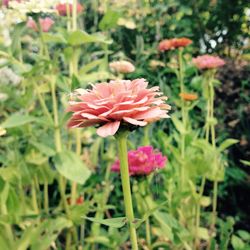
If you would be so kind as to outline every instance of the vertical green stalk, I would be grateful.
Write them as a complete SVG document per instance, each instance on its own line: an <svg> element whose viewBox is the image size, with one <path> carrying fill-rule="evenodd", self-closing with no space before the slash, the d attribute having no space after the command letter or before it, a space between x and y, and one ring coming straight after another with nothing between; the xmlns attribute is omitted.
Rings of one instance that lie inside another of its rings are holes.
<svg viewBox="0 0 250 250"><path fill-rule="evenodd" d="M185 167L184 163L185 155L185 134L183 133L181 133L181 156L182 160L181 173L181 189L183 192L185 180L185 171L184 167ZM178 78L180 85L180 92L183 93L184 91L184 85L183 68L183 64L182 53L183 49L181 47L178 51L178 57L179 67ZM185 110L184 101L185 100L181 99L181 108L182 120L184 128L186 129L186 119Z"/></svg>
<svg viewBox="0 0 250 250"><path fill-rule="evenodd" d="M215 132L214 115L214 86L211 79L209 87L210 91L211 112L211 118L210 116L211 122L211 142L214 149L216 148ZM217 205L218 187L218 181L216 180L214 180L213 185L213 193L212 212L212 218L211 229L215 231L215 227L217 214L216 209L217 211Z"/></svg>
<svg viewBox="0 0 250 250"><path fill-rule="evenodd" d="M130 183L128 164L128 160L127 155L128 151L127 150L127 139L128 133L127 131L125 132L119 132L116 137L116 138L118 145L118 151L120 162L120 167L122 186L124 198L126 216L128 220L129 224L130 234L130 239L132 247L133 250L138 250L138 247L137 238L135 226L133 225L134 221L134 217L132 201Z"/></svg>
<svg viewBox="0 0 250 250"><path fill-rule="evenodd" d="M49 205L48 190L48 184L47 180L45 180L44 187L44 209L47 214L49 213Z"/></svg>

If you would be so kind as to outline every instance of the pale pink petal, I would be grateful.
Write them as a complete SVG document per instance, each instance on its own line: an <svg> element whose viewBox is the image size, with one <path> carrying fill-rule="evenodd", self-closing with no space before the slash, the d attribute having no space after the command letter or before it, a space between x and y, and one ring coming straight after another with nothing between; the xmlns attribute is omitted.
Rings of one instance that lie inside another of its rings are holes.
<svg viewBox="0 0 250 250"><path fill-rule="evenodd" d="M143 121L139 121L135 119L127 117L123 117L123 120L129 123L134 125L143 126L147 125L147 122Z"/></svg>
<svg viewBox="0 0 250 250"><path fill-rule="evenodd" d="M111 122L107 123L101 127L97 129L97 134L102 137L106 137L112 135L114 135L118 130L120 125L120 121L114 121L116 122Z"/></svg>

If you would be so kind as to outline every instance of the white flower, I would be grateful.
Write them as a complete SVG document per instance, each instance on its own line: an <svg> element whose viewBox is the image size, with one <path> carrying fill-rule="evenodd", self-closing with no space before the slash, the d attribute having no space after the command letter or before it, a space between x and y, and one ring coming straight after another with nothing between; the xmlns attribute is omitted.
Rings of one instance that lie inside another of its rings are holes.
<svg viewBox="0 0 250 250"><path fill-rule="evenodd" d="M4 128L0 127L0 136L2 136L6 134L6 130Z"/></svg>
<svg viewBox="0 0 250 250"><path fill-rule="evenodd" d="M8 99L8 95L5 93L1 93L0 91L0 102L3 102L7 100Z"/></svg>
<svg viewBox="0 0 250 250"><path fill-rule="evenodd" d="M21 77L16 74L15 73L11 68L7 67L2 67L4 68L0 68L0 83L3 84L11 84L15 86L19 84L21 81Z"/></svg>

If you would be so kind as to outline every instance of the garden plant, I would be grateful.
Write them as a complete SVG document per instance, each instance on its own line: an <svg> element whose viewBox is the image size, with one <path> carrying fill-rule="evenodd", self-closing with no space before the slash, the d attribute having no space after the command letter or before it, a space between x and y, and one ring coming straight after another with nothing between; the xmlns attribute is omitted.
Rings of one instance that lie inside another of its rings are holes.
<svg viewBox="0 0 250 250"><path fill-rule="evenodd" d="M138 249L151 250L158 249L189 250L250 250L249 121L249 4L234 0L229 5L227 0L208 1L136 0L117 1L109 0L65 0L2 0L0 12L0 250L97 249Z"/></svg>

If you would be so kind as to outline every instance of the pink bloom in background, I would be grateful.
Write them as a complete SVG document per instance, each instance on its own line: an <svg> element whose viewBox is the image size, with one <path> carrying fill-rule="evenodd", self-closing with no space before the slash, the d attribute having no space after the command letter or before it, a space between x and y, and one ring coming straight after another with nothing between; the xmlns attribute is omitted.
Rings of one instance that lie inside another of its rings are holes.
<svg viewBox="0 0 250 250"><path fill-rule="evenodd" d="M3 0L2 3L3 6L8 7L9 6L9 2L12 0ZM21 0L13 0L11 1L19 2L20 4Z"/></svg>
<svg viewBox="0 0 250 250"><path fill-rule="evenodd" d="M220 67L224 65L225 63L225 61L219 57L217 56L205 55L201 55L203 56L198 56L197 58L193 58L193 60L192 60L196 67L200 69L211 69Z"/></svg>
<svg viewBox="0 0 250 250"><path fill-rule="evenodd" d="M47 17L43 19L41 18L39 18L39 21L41 28L43 32L48 32L54 23L54 22L51 18ZM37 32L38 30L37 24L36 23L33 19L29 19L27 22L27 27L31 28L32 29Z"/></svg>
<svg viewBox="0 0 250 250"><path fill-rule="evenodd" d="M131 176L136 175L147 175L154 171L154 170L164 168L165 165L168 158L164 156L163 157L161 152L154 150L152 146L142 146L144 147L140 147L136 150L130 150L128 153L128 158L129 172ZM111 170L115 172L120 172L120 161L116 160L113 165L112 164Z"/></svg>
<svg viewBox="0 0 250 250"><path fill-rule="evenodd" d="M180 47L185 47L191 44L192 42L193 41L189 39L184 37L185 38L180 38L166 39L161 41L158 46L158 50L161 51L171 50L176 49Z"/></svg>
<svg viewBox="0 0 250 250"><path fill-rule="evenodd" d="M67 16L67 8L70 8L69 9L69 14L72 15L73 7L74 6L70 3L71 4L64 3L64 4L62 3L57 5L56 4L56 9L58 12L60 16ZM77 3L77 12L78 14L82 12L84 10L83 6L79 3ZM68 5L68 7L66 6Z"/></svg>
<svg viewBox="0 0 250 250"><path fill-rule="evenodd" d="M118 73L130 73L135 71L135 68L133 64L127 61L121 60L123 61L115 61L110 63L109 66L111 69L112 70Z"/></svg>
<svg viewBox="0 0 250 250"><path fill-rule="evenodd" d="M113 135L117 132L121 124L130 124L138 126L144 126L151 122L164 118L168 118L168 111L171 109L169 105L165 104L166 96L162 96L162 92L159 92L159 86L147 88L148 84L145 79L136 79L134 80L117 80L96 84L91 90L79 89L76 90L74 95L76 100L71 100L69 103L68 111L73 113L68 123L68 128L85 127L97 125L102 126L97 129L97 134L102 137Z"/></svg>

